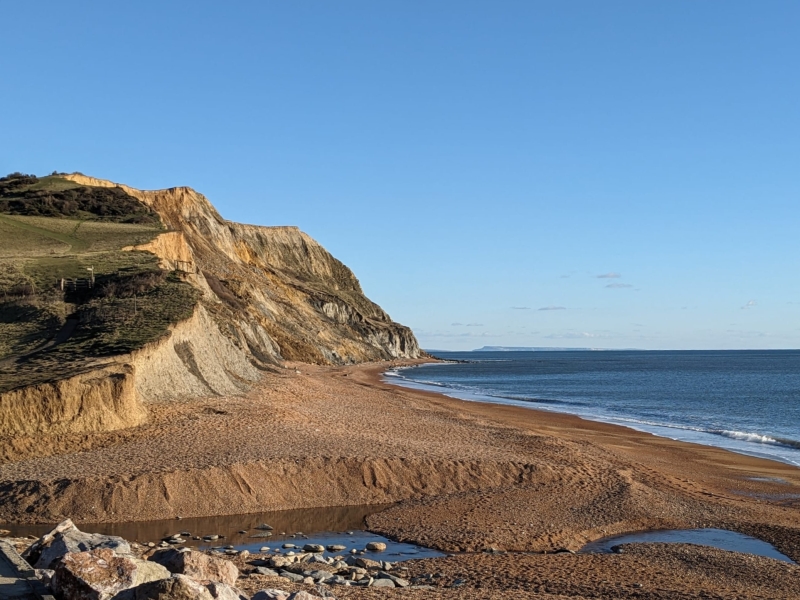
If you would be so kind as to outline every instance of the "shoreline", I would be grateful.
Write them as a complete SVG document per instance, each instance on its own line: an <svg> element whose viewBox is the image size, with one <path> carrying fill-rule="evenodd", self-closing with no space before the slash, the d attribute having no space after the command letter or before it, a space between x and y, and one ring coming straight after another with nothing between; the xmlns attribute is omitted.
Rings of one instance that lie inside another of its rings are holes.
<svg viewBox="0 0 800 600"><path fill-rule="evenodd" d="M367 517L365 528L382 536L455 555L409 563L410 574L443 573L442 581L467 580L465 587L420 591L420 598L505 598L511 589L520 598L669 598L724 597L790 599L797 595L790 581L800 580L800 567L771 559L684 544L633 544L622 554L572 554L588 542L614 535L656 529L724 528L763 540L794 561L800 561L800 468L704 445L671 440L617 425L585 420L573 415L513 406L466 401L436 393L400 387L381 379L387 368L425 361L398 361L343 367L326 367L294 363L245 397L198 398L182 403L150 404L150 423L133 429L88 436L44 437L36 447L22 444L0 464L0 520L13 523L56 522L70 516L78 523L142 522L193 517L254 514L287 509L394 503L391 507ZM348 591L342 598L372 598L367 591ZM500 554L482 552L494 547Z"/></svg>
<svg viewBox="0 0 800 600"><path fill-rule="evenodd" d="M700 439L687 439L672 436L645 428L646 422L640 428L633 424L616 422L610 418L605 419L600 416L595 417L557 408L543 407L534 402L495 396L487 393L463 391L443 385L439 386L420 382L400 376L393 378L391 369L382 373L381 382L411 390L427 392L466 402L473 402L491 405L513 406L538 412L571 415L586 421L616 426L670 440L685 443L720 449L737 454L785 464L800 469L800 464L785 458L744 448L731 447L721 444L705 443L702 438L706 436L714 440L714 434L702 431L695 432L701 434ZM419 364L395 367L396 371L423 366L428 364L455 363L460 362L441 359L436 361L427 361ZM652 427L658 430L692 430L682 427L653 424Z"/></svg>

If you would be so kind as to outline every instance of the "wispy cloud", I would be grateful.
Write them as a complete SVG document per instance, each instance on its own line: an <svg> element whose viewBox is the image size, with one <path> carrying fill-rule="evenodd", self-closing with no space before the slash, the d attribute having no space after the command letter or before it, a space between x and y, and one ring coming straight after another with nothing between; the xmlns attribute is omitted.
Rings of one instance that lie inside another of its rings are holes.
<svg viewBox="0 0 800 600"><path fill-rule="evenodd" d="M530 310L530 307L526 306L512 306L511 309L516 310Z"/></svg>
<svg viewBox="0 0 800 600"><path fill-rule="evenodd" d="M469 323L465 326L470 327L483 327L484 325L480 323Z"/></svg>
<svg viewBox="0 0 800 600"><path fill-rule="evenodd" d="M459 322L453 322L455 323L451 323L451 326L457 327L458 326L463 326L463 324Z"/></svg>
<svg viewBox="0 0 800 600"><path fill-rule="evenodd" d="M627 288L631 288L634 286L630 284L620 283L612 283L605 286L606 288L619 289Z"/></svg>
<svg viewBox="0 0 800 600"><path fill-rule="evenodd" d="M598 278L605 279L614 279L621 278L621 274L614 272L610 272L608 273L595 276Z"/></svg>
<svg viewBox="0 0 800 600"><path fill-rule="evenodd" d="M542 307L537 310L542 311L551 311L566 310L566 307L560 306L555 306L551 305L551 306Z"/></svg>
<svg viewBox="0 0 800 600"><path fill-rule="evenodd" d="M741 307L741 309L746 310L747 310L756 306L757 306L757 302L754 300L749 300L746 304Z"/></svg>

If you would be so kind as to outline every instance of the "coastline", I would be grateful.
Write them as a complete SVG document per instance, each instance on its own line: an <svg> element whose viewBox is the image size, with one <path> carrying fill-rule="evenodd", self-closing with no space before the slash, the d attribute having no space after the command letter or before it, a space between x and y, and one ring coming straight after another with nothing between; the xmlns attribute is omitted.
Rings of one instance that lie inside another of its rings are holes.
<svg viewBox="0 0 800 600"><path fill-rule="evenodd" d="M737 438L735 434L744 436L757 435L731 431L731 437L689 427L664 425L631 418L605 416L598 414L585 414L561 408L557 405L544 405L533 401L494 395L477 391L463 390L443 384L420 381L405 377L399 373L407 369L428 365L463 362L454 360L441 359L437 361L429 361L416 365L396 367L383 373L383 382L412 390L425 391L468 402L513 406L542 412L572 415L587 421L614 425L680 442L718 448L734 453L784 463L800 469L800 463L789 457L767 451L758 452L753 446ZM772 439L779 448L781 443Z"/></svg>
<svg viewBox="0 0 800 600"><path fill-rule="evenodd" d="M90 436L61 436L8 445L0 470L0 522L54 522L68 516L79 522L115 522L198 516L242 514L296 508L398 503L366 520L369 529L387 537L445 551L469 553L431 561L440 572L465 573L477 586L496 586L498 599L509 586L496 578L499 568L531 594L549 582L563 581L551 589L570 597L627 597L618 590L618 583L669 586L672 594L630 597L692 597L687 588L723 589L687 573L668 585L660 575L666 568L681 574L678 553L689 552L726 573L727 596L758 597L755 590L769 589L768 597L792 598L779 579L800 578L800 567L707 548L648 544L623 555L576 555L551 553L578 550L585 544L606 536L650 529L723 528L760 538L797 562L800 557L800 469L787 464L679 441L563 413L462 400L431 392L404 388L381 380L388 367L426 362L421 360L327 368L295 362L245 397L201 398L181 403L152 404L150 423L133 429ZM490 555L480 552L490 546L511 554ZM566 593L583 580L581 593Z"/></svg>

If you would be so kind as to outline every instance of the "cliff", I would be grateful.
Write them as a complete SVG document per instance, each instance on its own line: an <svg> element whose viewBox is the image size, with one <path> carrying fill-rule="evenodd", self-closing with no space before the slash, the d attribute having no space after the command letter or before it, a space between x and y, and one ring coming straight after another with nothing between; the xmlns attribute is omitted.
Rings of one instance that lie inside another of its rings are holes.
<svg viewBox="0 0 800 600"><path fill-rule="evenodd" d="M286 360L323 364L344 364L420 356L420 350L411 330L397 323L365 296L353 272L297 227L263 227L225 221L205 197L188 187L144 191L75 173L50 182L40 180L35 185L79 190L114 189L117 196L141 202L141 214L156 214L165 228L121 249L123 254L157 256L155 268L166 274L184 306L173 314L189 313L137 346L129 344L122 353L105 351L100 355L73 356L60 363L72 365L71 371L42 378L47 369L36 363L28 369L39 377L25 383L0 386L0 410L17 416L21 410L36 410L36 395L80 413L65 417L57 410L39 411L30 425L20 429L18 417L0 418L0 438L8 435L119 428L142 422L145 404L193 396L240 394ZM25 361L42 362L47 349L26 355L0 355L0 378L25 368ZM117 385L93 385L89 394L83 381L100 381L121 369L126 372L125 403L118 403ZM7 223L44 231L42 217L6 216ZM59 331L51 318L40 348ZM114 408L123 405L130 418L111 418ZM94 413L106 415L101 426L90 425ZM94 306L92 315L108 313L108 305ZM84 314L74 318L79 332L87 318ZM192 295L182 291L187 284L196 291ZM133 293L133 310L141 322ZM76 308L65 301L63 312ZM71 242L63 234L54 241ZM57 348L64 354L67 344ZM17 201L18 210L26 205ZM71 384L58 383L69 378Z"/></svg>
<svg viewBox="0 0 800 600"><path fill-rule="evenodd" d="M314 240L294 226L272 227L245 225L224 220L204 196L186 186L154 191L141 191L125 186L118 186L156 212L171 232L142 247L158 255L169 266L191 270L196 276L195 285L204 291L203 300L217 322L224 323L230 339L261 363L283 359L326 364L343 364L395 358L415 358L421 353L411 330L396 323L377 305L365 297L355 274ZM110 187L118 184L73 173L63 178L85 185ZM178 261L187 261L189 265L178 265Z"/></svg>

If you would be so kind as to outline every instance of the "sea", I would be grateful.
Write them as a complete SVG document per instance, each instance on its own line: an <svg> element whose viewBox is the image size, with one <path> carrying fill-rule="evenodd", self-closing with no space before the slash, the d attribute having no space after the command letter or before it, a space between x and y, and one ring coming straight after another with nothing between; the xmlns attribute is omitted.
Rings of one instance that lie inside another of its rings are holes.
<svg viewBox="0 0 800 600"><path fill-rule="evenodd" d="M772 351L508 351L432 352L439 358L449 361L391 370L386 373L387 381L408 387L433 391L466 400L500 403L573 414L587 419L621 425L669 438L708 445L800 466L800 350L776 350Z"/></svg>

